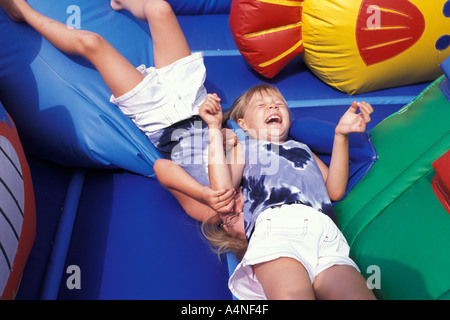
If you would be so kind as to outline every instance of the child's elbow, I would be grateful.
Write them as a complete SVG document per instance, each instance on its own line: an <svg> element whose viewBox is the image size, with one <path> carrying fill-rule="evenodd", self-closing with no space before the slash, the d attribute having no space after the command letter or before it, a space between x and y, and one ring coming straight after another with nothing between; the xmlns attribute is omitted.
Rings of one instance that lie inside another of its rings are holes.
<svg viewBox="0 0 450 320"><path fill-rule="evenodd" d="M162 159L157 159L154 164L153 169L156 175L158 176L158 175L161 171L161 167L163 166Z"/></svg>
<svg viewBox="0 0 450 320"><path fill-rule="evenodd" d="M161 184L165 186L165 180L164 178L167 173L168 172L169 172L171 164L171 161L166 159L157 159L154 164L153 169L155 173L157 178Z"/></svg>
<svg viewBox="0 0 450 320"><path fill-rule="evenodd" d="M338 191L329 192L329 196L331 201L335 202L340 200L344 197L345 193L345 190L336 190Z"/></svg>

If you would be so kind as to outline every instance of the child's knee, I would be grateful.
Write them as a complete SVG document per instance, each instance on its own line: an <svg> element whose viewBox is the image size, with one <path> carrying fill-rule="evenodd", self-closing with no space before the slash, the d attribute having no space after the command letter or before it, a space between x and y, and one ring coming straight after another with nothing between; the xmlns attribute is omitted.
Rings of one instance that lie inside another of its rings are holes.
<svg viewBox="0 0 450 320"><path fill-rule="evenodd" d="M156 18L164 20L168 15L174 15L171 5L167 2L163 0L151 0L146 3L144 10L145 14L148 19L156 19Z"/></svg>
<svg viewBox="0 0 450 320"><path fill-rule="evenodd" d="M105 41L101 35L88 31L80 31L79 38L79 47L80 53L84 56L86 56L93 53L98 52L105 42Z"/></svg>

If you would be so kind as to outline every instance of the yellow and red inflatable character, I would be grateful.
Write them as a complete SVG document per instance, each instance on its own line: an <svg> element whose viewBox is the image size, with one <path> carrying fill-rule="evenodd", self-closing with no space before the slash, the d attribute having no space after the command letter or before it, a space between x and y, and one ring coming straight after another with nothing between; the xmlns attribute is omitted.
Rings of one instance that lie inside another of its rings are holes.
<svg viewBox="0 0 450 320"><path fill-rule="evenodd" d="M291 60L299 54L311 70L324 82L346 93L353 94L436 79L441 73L438 65L450 55L450 0L306 0L302 1L286 0L233 0L230 16L230 27L238 47L244 57L257 72L269 78L273 77Z"/></svg>
<svg viewBox="0 0 450 320"><path fill-rule="evenodd" d="M16 295L25 266L35 238L36 219L35 214L35 202L30 170L14 124L12 120L0 104L0 250L0 299L13 299Z"/></svg>

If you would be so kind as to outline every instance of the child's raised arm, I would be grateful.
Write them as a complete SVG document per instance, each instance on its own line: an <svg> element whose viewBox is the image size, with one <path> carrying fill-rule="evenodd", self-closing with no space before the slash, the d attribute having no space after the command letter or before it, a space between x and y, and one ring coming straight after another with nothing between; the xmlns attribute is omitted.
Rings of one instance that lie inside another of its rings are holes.
<svg viewBox="0 0 450 320"><path fill-rule="evenodd" d="M351 106L341 118L335 130L335 135L332 154L329 169L325 171L324 177L328 193L331 200L336 201L340 200L345 193L348 180L349 168L349 157L348 134L355 132L364 132L366 128L366 124L370 121L370 114L374 111L371 105L365 102L353 102ZM321 166L322 174L324 171ZM356 113L359 108L360 112Z"/></svg>
<svg viewBox="0 0 450 320"><path fill-rule="evenodd" d="M233 177L228 166L226 157L223 148L222 124L221 126L223 116L220 104L220 98L215 94L209 94L207 98L200 108L199 113L203 120L208 124L209 130L209 155L208 162L209 176L211 187L216 190L232 188L239 188L240 179L233 179ZM236 165L234 163L230 165Z"/></svg>

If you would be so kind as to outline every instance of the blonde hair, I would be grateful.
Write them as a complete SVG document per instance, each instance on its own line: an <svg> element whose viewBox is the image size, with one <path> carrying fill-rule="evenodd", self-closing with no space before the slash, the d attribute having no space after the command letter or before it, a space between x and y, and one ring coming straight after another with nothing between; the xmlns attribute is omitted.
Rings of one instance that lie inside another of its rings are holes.
<svg viewBox="0 0 450 320"><path fill-rule="evenodd" d="M271 91L281 98L283 102L287 105L286 100L278 89L279 88L269 84L263 83L251 87L237 98L230 108L230 110L224 114L223 119L223 123L225 126L227 120L231 119L237 122L238 119L244 118L245 112L247 111L250 101L255 94L263 92L268 93Z"/></svg>
<svg viewBox="0 0 450 320"><path fill-rule="evenodd" d="M214 252L215 252L219 255L229 252L234 253L236 257L239 261L243 258L248 246L246 239L241 239L231 236L223 227L220 223L213 223L217 218L217 216L211 216L202 222L201 229L203 234L209 242Z"/></svg>

